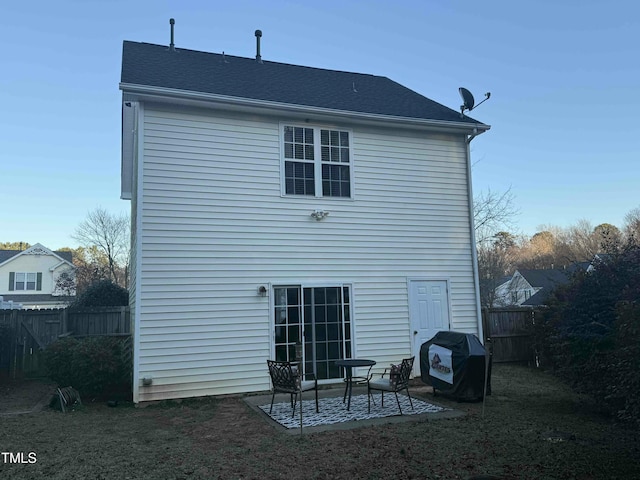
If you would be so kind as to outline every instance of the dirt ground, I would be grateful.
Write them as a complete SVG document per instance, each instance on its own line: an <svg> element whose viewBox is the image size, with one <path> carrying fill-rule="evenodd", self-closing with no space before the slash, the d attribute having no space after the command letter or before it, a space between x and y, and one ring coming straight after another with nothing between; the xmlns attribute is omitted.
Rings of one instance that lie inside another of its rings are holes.
<svg viewBox="0 0 640 480"><path fill-rule="evenodd" d="M464 416L452 419L389 424L315 433L301 437L284 433L247 405L240 397L208 398L162 403L142 409L125 403L111 409L104 403L90 403L68 414L46 408L33 413L0 416L0 452L25 453L26 463L0 463L0 478L15 479L169 479L416 479L465 480L474 475L484 474L507 480L560 479L591 480L640 478L640 443L637 432L629 431L599 415L587 401L575 395L547 374L519 367L498 366L494 371L492 396L487 399L487 415L482 417L482 403L461 403L437 397L437 403L466 411ZM52 384L26 383L0 386L0 412L31 410L42 394L49 395ZM433 401L425 387L415 389L414 395ZM30 451L34 453L36 462L28 463Z"/></svg>
<svg viewBox="0 0 640 480"><path fill-rule="evenodd" d="M48 401L55 391L56 385L45 379L33 379L31 380L8 380L0 381L0 414L13 414L30 411L35 408L39 408L43 402Z"/></svg>

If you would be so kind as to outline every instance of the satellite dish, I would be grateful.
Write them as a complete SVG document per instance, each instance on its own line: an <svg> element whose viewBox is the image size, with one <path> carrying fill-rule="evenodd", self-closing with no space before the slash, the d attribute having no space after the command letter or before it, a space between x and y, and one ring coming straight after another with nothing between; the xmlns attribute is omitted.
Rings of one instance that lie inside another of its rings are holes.
<svg viewBox="0 0 640 480"><path fill-rule="evenodd" d="M462 111L467 110L471 110L474 108L475 102L474 98L471 92L467 88L460 87L459 92L463 100L463 104L461 107Z"/></svg>
<svg viewBox="0 0 640 480"><path fill-rule="evenodd" d="M460 106L461 112L461 117L464 117L464 110L470 111L484 102L490 98L491 93L487 92L484 99L477 105L475 105L475 101L473 96L471 92L466 88L460 87L459 92L461 96L464 104Z"/></svg>

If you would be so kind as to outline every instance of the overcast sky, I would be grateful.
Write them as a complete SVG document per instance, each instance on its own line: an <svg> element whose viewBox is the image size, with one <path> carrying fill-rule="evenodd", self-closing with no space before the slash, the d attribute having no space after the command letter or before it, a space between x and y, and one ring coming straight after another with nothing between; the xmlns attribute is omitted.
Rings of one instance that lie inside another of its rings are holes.
<svg viewBox="0 0 640 480"><path fill-rule="evenodd" d="M119 89L122 40L169 44L169 18L174 17L176 47L250 57L255 56L255 29L262 29L261 55L266 60L386 76L457 111L461 103L457 87L464 86L474 93L477 104L489 90L492 97L471 114L493 128L472 142L474 192L513 190L519 214L516 233L533 235L541 225L569 226L584 218L594 225L605 222L622 226L625 214L640 205L640 122L640 5L637 1L539 0L535 2L444 0L400 1L231 1L45 1L3 2L2 57L0 64L0 197L4 206L0 223L0 241L38 242L52 249L78 245L70 236L89 211L101 206L114 213L129 211L129 201L119 200L121 95Z"/></svg>

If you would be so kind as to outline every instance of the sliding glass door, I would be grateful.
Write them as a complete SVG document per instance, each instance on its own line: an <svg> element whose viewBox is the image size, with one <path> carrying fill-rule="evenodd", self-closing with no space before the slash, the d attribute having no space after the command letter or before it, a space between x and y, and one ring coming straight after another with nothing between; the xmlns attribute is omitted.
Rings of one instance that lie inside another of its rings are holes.
<svg viewBox="0 0 640 480"><path fill-rule="evenodd" d="M341 369L335 366L335 360L351 357L352 348L351 339L351 298L349 285L325 287L281 286L274 287L275 355L277 360L302 362L304 374L314 373L319 380L337 378L342 378Z"/></svg>

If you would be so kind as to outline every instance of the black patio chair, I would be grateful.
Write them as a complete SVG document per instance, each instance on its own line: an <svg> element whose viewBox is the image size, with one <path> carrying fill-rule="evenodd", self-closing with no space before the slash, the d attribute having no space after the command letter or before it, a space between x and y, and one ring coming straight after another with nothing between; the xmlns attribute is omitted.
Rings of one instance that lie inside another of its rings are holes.
<svg viewBox="0 0 640 480"><path fill-rule="evenodd" d="M288 362L268 360L267 361L273 389L272 399L269 414L271 414L276 393L290 393L293 418L298 395L300 395L300 424L302 430L302 393L306 391L315 390L316 412L319 412L317 379L304 381L301 377L301 372L297 363L293 362Z"/></svg>
<svg viewBox="0 0 640 480"><path fill-rule="evenodd" d="M406 390L412 409L414 409L408 388L408 385L415 357L412 357L407 359L403 359L397 372L390 372L389 378L385 378L385 375L389 369L385 369L380 379L370 380L367 382L368 390L368 411L370 414L370 408L373 391L377 390L381 392L381 398L382 406L384 406L384 392L394 392L400 412L402 416L402 411L398 396L399 391Z"/></svg>

